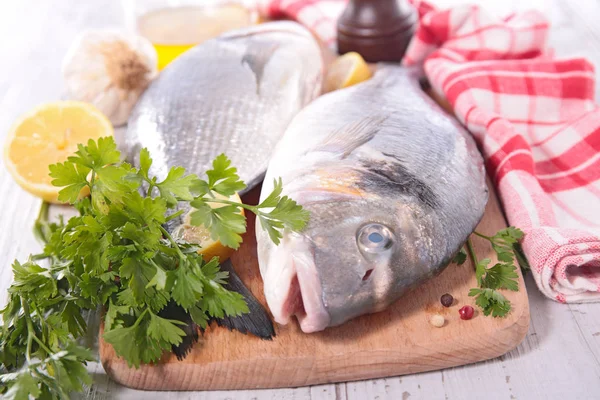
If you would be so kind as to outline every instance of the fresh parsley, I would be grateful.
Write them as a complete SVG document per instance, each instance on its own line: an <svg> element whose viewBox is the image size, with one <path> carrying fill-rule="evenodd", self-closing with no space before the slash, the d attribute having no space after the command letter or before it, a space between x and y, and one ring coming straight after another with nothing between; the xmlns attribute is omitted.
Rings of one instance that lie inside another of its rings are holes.
<svg viewBox="0 0 600 400"><path fill-rule="evenodd" d="M276 181L274 191L260 205L247 205L232 200L230 196L246 187L225 155L217 156L205 181L179 167L173 167L162 181L151 175L152 158L146 149L140 150L140 169L124 163L113 139L108 137L79 146L77 151L63 163L49 166L53 185L61 187L58 200L75 205L80 215L53 223L48 222L48 204L44 203L34 227L35 234L45 245L42 253L33 255L23 264L16 260L13 265L14 281L9 290L9 302L1 312L3 324L0 328L0 394L6 399L48 398L67 399L71 391L79 391L91 381L84 364L94 359L90 351L77 345L76 341L88 329L82 312L104 307L104 338L130 366L156 361L174 345L179 345L185 335L182 321L162 317L159 312L172 300L187 311L198 325L205 328L211 317L235 316L249 311L241 294L225 289L228 274L220 270L218 258L206 263L195 245L175 240L162 225L182 213L176 210L179 202L189 202L194 209L190 223L207 226L212 237L233 248L239 248L247 222L240 211L244 208L255 213L274 242L278 243L285 229L300 231L308 221L308 213L291 199L282 195L281 180Z"/></svg>
<svg viewBox="0 0 600 400"><path fill-rule="evenodd" d="M470 238L467 240L466 247L475 267L475 274L479 288L472 288L469 292L469 296L475 297L476 305L480 307L485 316L504 317L510 312L512 307L511 303L499 290L519 291L517 268L514 263L516 258L523 269L529 266L520 248L519 242L524 235L522 231L514 227L509 227L499 231L493 236L487 236L474 231L475 235L490 242L497 256L499 262L490 267L491 259L478 260ZM452 261L460 265L466 261L467 255L463 247Z"/></svg>

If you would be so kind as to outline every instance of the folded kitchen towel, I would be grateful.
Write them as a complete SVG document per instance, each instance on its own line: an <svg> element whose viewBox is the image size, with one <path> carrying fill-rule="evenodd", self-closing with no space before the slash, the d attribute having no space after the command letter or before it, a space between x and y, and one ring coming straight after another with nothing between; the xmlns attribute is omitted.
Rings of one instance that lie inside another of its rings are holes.
<svg viewBox="0 0 600 400"><path fill-rule="evenodd" d="M488 172L494 181L510 225L520 227L526 234L522 244L538 286L545 295L560 302L600 301L600 108L594 102L595 81L593 67L584 59L554 60L546 49L549 24L542 14L534 11L516 14L501 18L490 15L478 6L462 6L440 11L424 2L414 2L419 9L420 23L403 62L407 65L421 63L433 88L450 102L457 117L472 133L483 152ZM342 0L264 0L261 4L263 12L272 17L286 17L296 19L310 28L327 43L335 43L335 22L346 2Z"/></svg>

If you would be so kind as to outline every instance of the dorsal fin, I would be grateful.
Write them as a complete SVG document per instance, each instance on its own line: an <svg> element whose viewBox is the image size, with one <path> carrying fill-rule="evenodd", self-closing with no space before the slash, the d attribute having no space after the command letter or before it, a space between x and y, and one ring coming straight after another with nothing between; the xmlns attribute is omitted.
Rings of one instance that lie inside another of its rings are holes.
<svg viewBox="0 0 600 400"><path fill-rule="evenodd" d="M256 87L256 91L260 96L260 89L265 67L279 46L278 44L267 45L263 43L254 44L250 44L241 61L242 65L248 67L255 77Z"/></svg>
<svg viewBox="0 0 600 400"><path fill-rule="evenodd" d="M360 120L349 123L334 131L315 147L313 150L319 151L323 151L341 154L343 159L356 149L362 145L370 141L380 130L383 124L388 117L380 115L366 117Z"/></svg>

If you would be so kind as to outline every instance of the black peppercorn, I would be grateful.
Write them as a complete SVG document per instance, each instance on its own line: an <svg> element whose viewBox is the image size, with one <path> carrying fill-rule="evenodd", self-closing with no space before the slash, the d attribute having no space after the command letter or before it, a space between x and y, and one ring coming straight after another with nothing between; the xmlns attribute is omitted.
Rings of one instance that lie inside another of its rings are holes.
<svg viewBox="0 0 600 400"><path fill-rule="evenodd" d="M451 295L447 293L443 295L442 295L440 300L442 305L445 307L450 307L453 303L454 300L452 295Z"/></svg>

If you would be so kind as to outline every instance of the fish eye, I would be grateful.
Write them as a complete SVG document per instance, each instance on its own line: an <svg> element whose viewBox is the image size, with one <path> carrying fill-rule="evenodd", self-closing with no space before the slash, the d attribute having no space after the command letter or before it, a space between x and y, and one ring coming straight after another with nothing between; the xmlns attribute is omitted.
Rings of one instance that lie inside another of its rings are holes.
<svg viewBox="0 0 600 400"><path fill-rule="evenodd" d="M387 226L376 223L370 223L360 228L357 235L357 241L360 249L370 253L376 253L384 251L388 249L393 245L394 239L394 234Z"/></svg>

